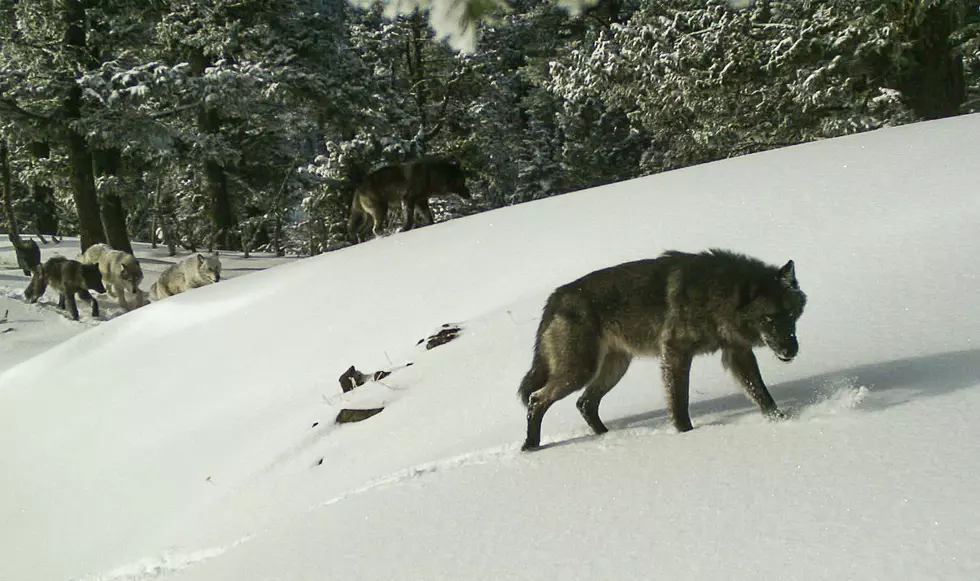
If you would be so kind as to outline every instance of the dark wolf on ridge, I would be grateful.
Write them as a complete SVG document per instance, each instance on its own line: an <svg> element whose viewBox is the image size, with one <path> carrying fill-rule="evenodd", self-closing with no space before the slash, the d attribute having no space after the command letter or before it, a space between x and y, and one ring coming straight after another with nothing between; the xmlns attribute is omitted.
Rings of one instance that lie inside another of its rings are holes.
<svg viewBox="0 0 980 581"><path fill-rule="evenodd" d="M527 409L527 432L524 451L539 447L543 416L553 403L584 387L576 408L597 435L608 431L598 415L600 399L620 381L635 356L659 356L673 424L680 433L693 429L689 413L689 374L693 356L721 351L723 363L741 385L748 397L771 419L784 418L763 381L752 347L767 346L783 361L791 361L799 351L795 328L807 298L798 285L793 260L778 268L740 254L714 249L696 254L667 251L661 257L622 264L596 271L556 289L547 301L537 333L531 368L523 379L518 392Z"/></svg>
<svg viewBox="0 0 980 581"><path fill-rule="evenodd" d="M370 229L376 238L386 227L389 204L400 200L404 206L405 220L402 231L412 230L416 211L430 224L434 221L428 201L431 196L446 196L454 194L466 200L471 197L465 183L465 173L457 163L438 159L424 159L402 164L385 166L368 174L356 188L352 202L348 225L349 239L360 241L364 232Z"/></svg>
<svg viewBox="0 0 980 581"><path fill-rule="evenodd" d="M43 265L36 269L33 277L25 292L26 297L31 304L36 303L45 292L49 284L60 293L58 306L62 309L67 309L74 320L78 320L79 316L75 296L76 295L92 304L92 316L97 317L99 313L98 303L88 291L93 290L99 293L106 293L102 280L102 276L97 264L85 264L60 256L55 256L47 260Z"/></svg>
<svg viewBox="0 0 980 581"><path fill-rule="evenodd" d="M25 276L32 276L35 269L40 265L41 253L37 242L31 239L16 239L9 237L14 248L18 264Z"/></svg>

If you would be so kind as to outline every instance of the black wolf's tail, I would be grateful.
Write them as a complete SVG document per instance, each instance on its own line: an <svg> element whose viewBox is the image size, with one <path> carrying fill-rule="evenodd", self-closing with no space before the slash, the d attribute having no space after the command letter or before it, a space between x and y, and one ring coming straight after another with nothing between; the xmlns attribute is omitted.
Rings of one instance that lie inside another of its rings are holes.
<svg viewBox="0 0 980 581"><path fill-rule="evenodd" d="M530 395L540 389L546 384L549 377L549 371L546 361L540 352L540 347L536 343L531 367L524 377L518 390L518 394L525 407L528 407Z"/></svg>
<svg viewBox="0 0 980 581"><path fill-rule="evenodd" d="M358 237L364 226L365 220L364 211L360 203L359 196L359 187L353 195L348 221L348 241L353 242L358 242Z"/></svg>

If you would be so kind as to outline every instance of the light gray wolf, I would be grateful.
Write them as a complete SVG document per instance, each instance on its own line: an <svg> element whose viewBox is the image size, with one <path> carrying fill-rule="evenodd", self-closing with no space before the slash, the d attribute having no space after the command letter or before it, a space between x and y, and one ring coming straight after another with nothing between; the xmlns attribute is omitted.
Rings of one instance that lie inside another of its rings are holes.
<svg viewBox="0 0 980 581"><path fill-rule="evenodd" d="M547 301L536 337L532 364L517 392L527 408L527 433L523 450L538 448L543 416L553 403L584 387L584 392L577 402L578 410L596 434L608 431L597 413L601 398L619 382L635 356L660 356L663 381L667 391L671 420L679 433L693 429L689 413L689 373L693 356L721 351L723 364L736 378L750 399L771 419L784 417L764 384L752 348L766 345L783 361L791 361L799 351L795 328L807 299L797 283L793 260L778 268L740 254L714 249L696 254L669 251L657 258L627 263L596 271L556 289Z"/></svg>
<svg viewBox="0 0 980 581"><path fill-rule="evenodd" d="M221 278L221 263L217 253L205 257L200 254L193 255L167 268L150 288L150 296L151 300L157 300L181 293L187 290L219 282Z"/></svg>
<svg viewBox="0 0 980 581"><path fill-rule="evenodd" d="M10 235L10 239L14 248L17 259L18 265L22 270L25 276L32 276L35 269L41 264L41 253L38 245L33 239L16 239Z"/></svg>
<svg viewBox="0 0 980 581"><path fill-rule="evenodd" d="M123 309L128 311L143 305L145 298L145 293L138 287L143 279L143 273L138 261L133 255L123 251L115 250L103 243L97 243L89 247L78 259L83 264L97 264L110 297L115 298ZM126 296L126 292L132 292L135 297L135 303L130 303Z"/></svg>
<svg viewBox="0 0 980 581"><path fill-rule="evenodd" d="M79 315L75 298L76 294L81 298L92 303L92 316L97 317L99 313L98 303L88 291L90 290L101 293L106 291L102 281L102 276L98 266L93 264L85 264L60 256L50 258L41 266L35 269L33 277L24 295L32 304L37 302L44 293L49 285L56 289L60 294L58 306L63 309L67 308L73 319L78 321Z"/></svg>
<svg viewBox="0 0 980 581"><path fill-rule="evenodd" d="M465 173L456 162L432 158L427 158L403 164L385 166L368 174L355 189L348 224L348 235L351 241L360 241L364 232L370 228L374 236L379 236L386 226L389 203L401 201L404 207L405 219L402 231L411 230L414 224L415 213L419 212L429 224L434 221L428 201L431 196L446 196L454 194L466 200L471 197L465 183Z"/></svg>

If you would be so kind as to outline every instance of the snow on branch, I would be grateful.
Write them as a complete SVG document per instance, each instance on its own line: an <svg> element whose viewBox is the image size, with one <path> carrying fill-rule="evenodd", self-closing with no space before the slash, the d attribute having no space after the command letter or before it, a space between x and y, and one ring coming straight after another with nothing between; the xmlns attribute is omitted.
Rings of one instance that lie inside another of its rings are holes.
<svg viewBox="0 0 980 581"><path fill-rule="evenodd" d="M429 22L438 38L444 38L455 50L465 53L471 53L475 51L477 43L477 28L481 22L491 19L494 12L501 13L508 10L507 3L503 0L382 0L386 7L385 14L390 18L413 13L416 9L427 10ZM578 15L586 8L596 4L599 0L556 0L557 5L567 10L573 15ZM351 0L353 4L363 7L369 7L375 0Z"/></svg>

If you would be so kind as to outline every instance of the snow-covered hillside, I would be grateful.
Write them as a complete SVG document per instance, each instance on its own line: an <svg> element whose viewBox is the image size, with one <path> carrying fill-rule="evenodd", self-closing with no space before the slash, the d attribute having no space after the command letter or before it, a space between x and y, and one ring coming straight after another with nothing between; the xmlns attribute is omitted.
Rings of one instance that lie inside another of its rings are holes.
<svg viewBox="0 0 980 581"><path fill-rule="evenodd" d="M0 375L0 579L32 580L511 579L976 579L980 572L977 476L980 472L980 427L973 417L980 406L979 199L974 155L980 150L980 115L874 132L715 163L472 216L257 272L177 296L90 328ZM692 377L692 433L678 434L669 426L656 361L638 362L602 405L611 433L593 437L568 397L545 417L541 452L520 453L525 414L514 393L528 365L541 307L552 288L601 266L657 255L665 249L698 250L715 246L737 250L779 265L792 258L809 303L798 328L801 355L789 365L759 349L761 369L777 402L795 416L787 422L767 423L710 356L696 360ZM361 370L396 369L392 375L343 395L336 378L352 364ZM415 342L445 323L462 323L462 337L428 352ZM340 408L386 407L363 423L339 426L332 422Z"/></svg>

